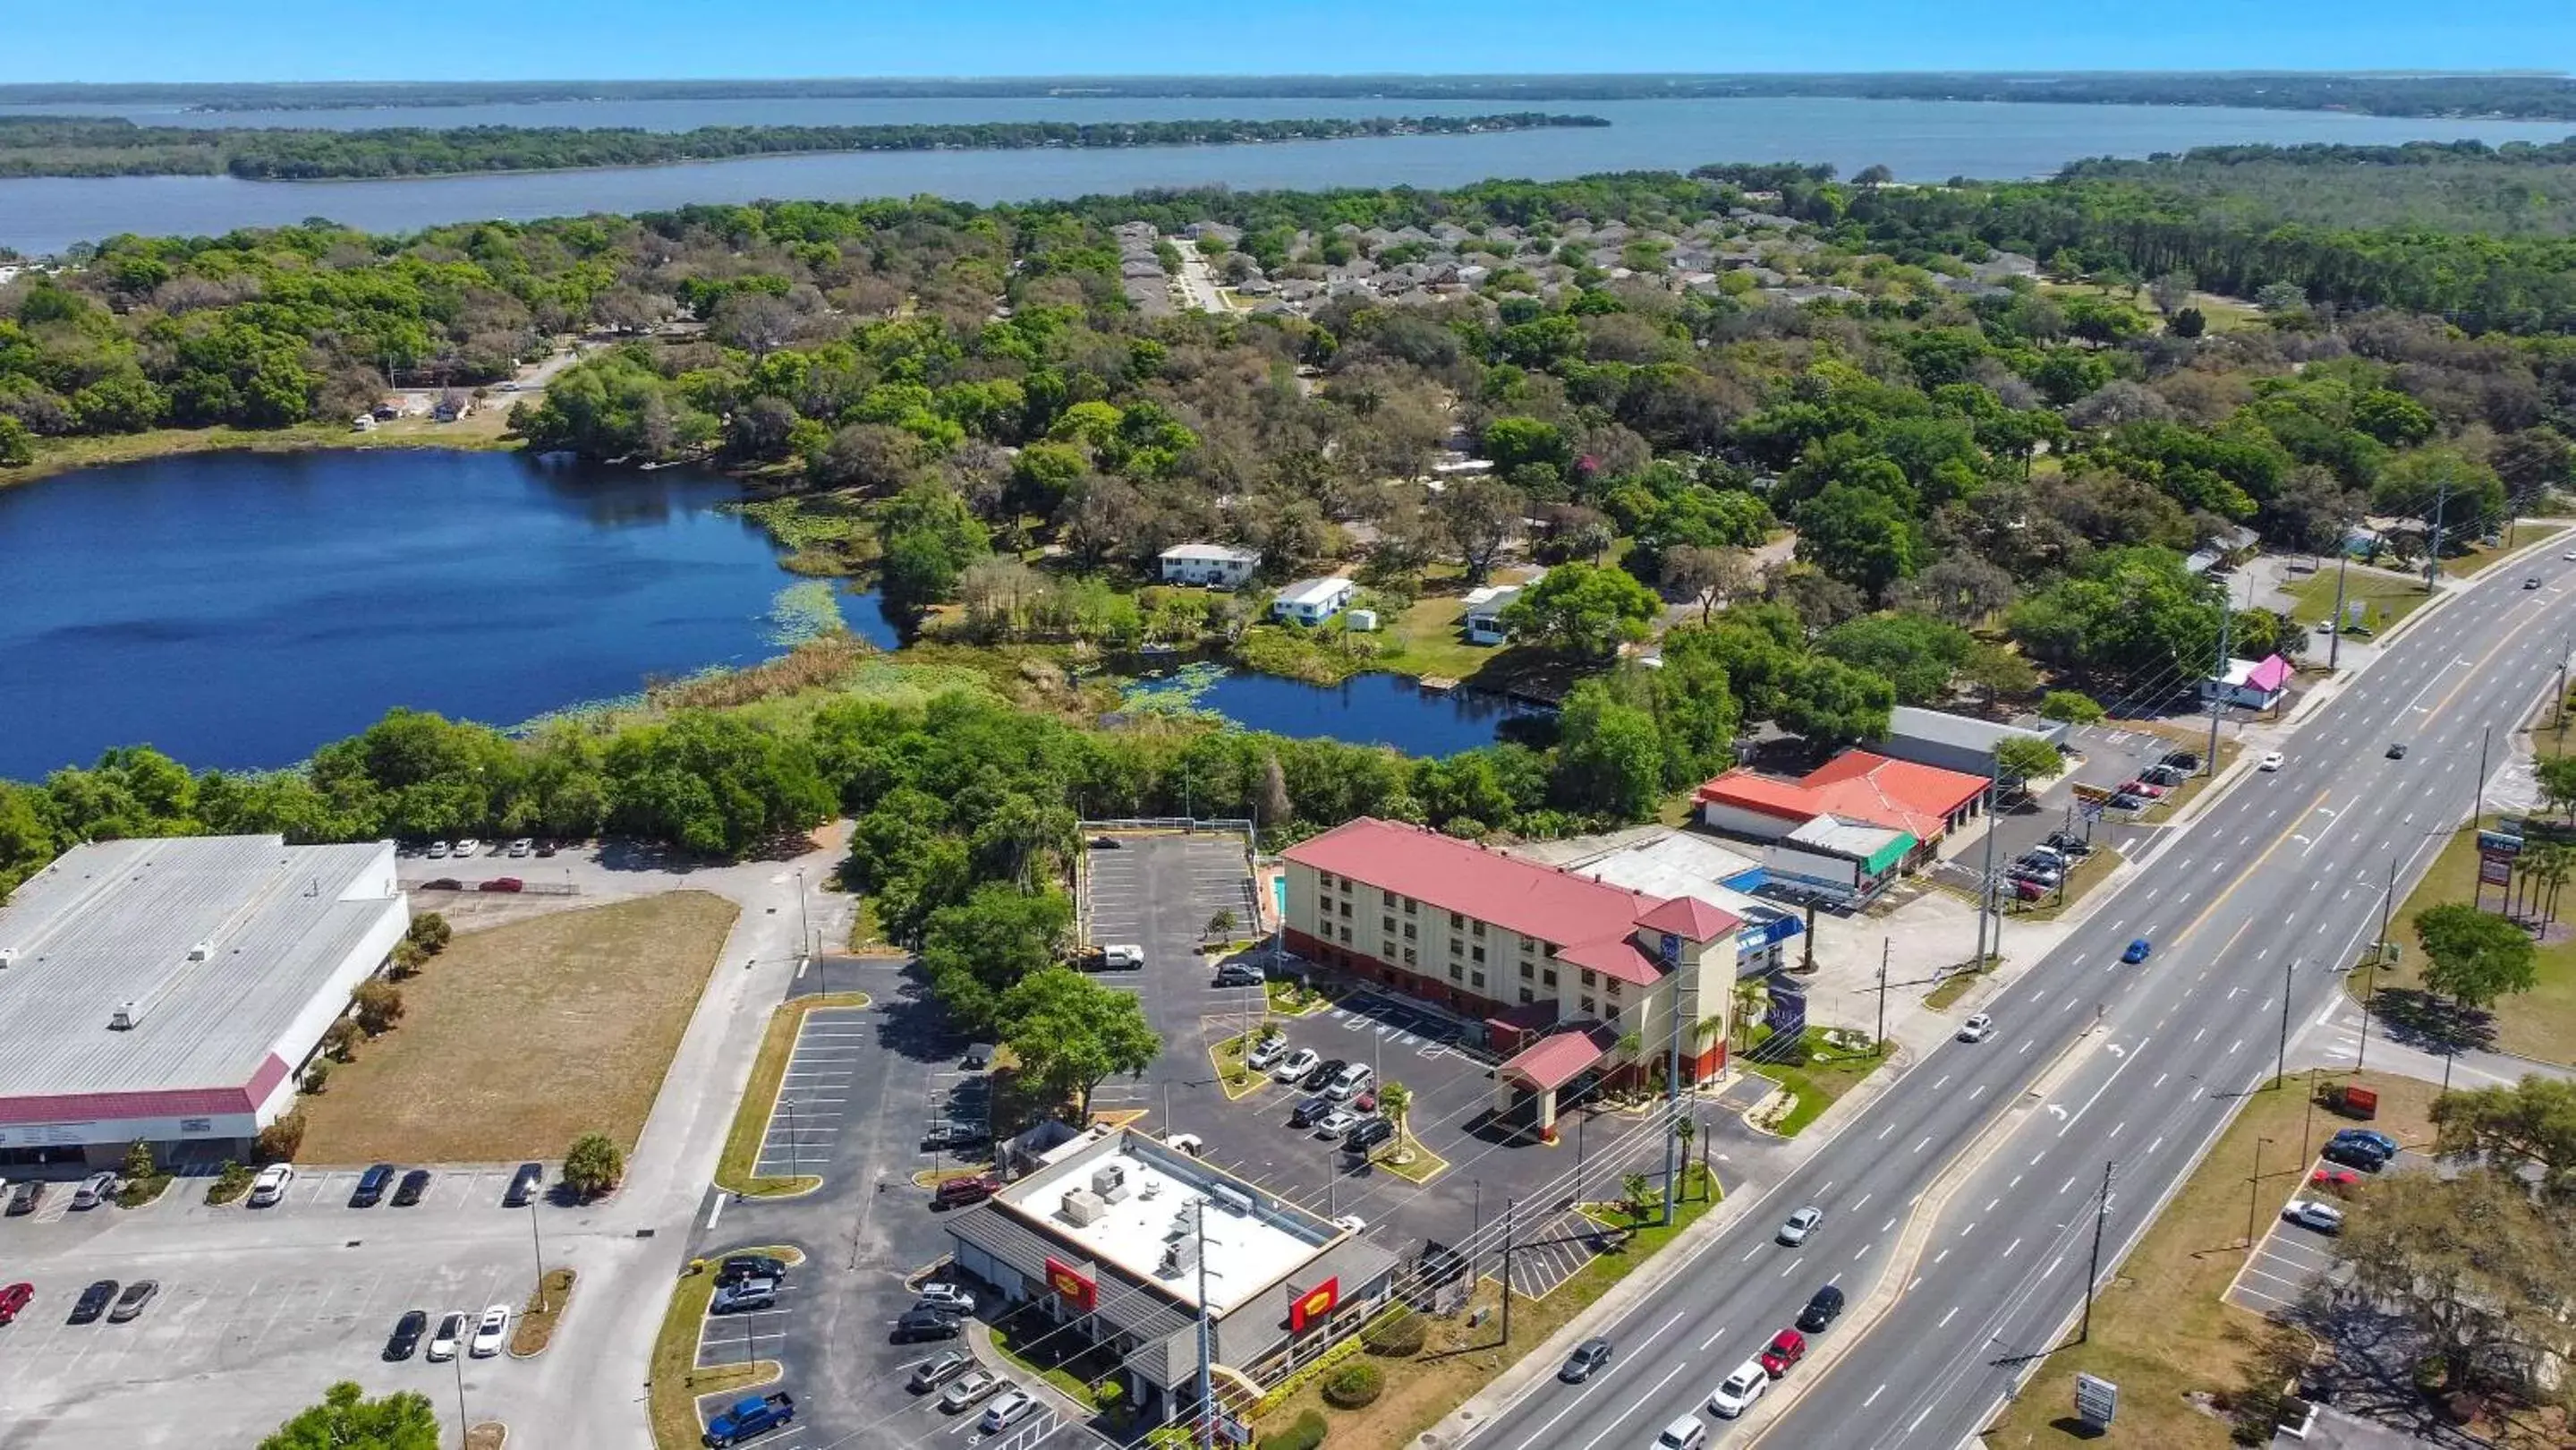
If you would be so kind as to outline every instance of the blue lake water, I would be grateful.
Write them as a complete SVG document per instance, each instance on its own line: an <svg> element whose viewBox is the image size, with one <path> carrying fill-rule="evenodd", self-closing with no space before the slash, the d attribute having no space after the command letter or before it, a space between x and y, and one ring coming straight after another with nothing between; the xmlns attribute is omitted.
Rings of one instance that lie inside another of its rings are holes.
<svg viewBox="0 0 2576 1450"><path fill-rule="evenodd" d="M1387 745L1413 756L1443 756L1493 743L1506 719L1548 714L1544 708L1516 703L1498 694L1462 689L1445 692L1427 691L1408 677L1382 673L1360 674L1338 685L1323 685L1253 672L1229 671L1194 698L1194 703L1249 728L1300 738L1330 738L1357 744Z"/></svg>
<svg viewBox="0 0 2576 1450"><path fill-rule="evenodd" d="M505 725L712 666L749 664L778 653L770 614L778 592L794 583L762 529L716 507L739 491L714 472L677 468L644 473L513 454L393 450L187 456L93 469L0 490L0 653L9 687L0 776L28 779L120 744L149 743L195 766L280 767L402 705ZM894 638L870 597L840 597L848 627L888 646Z"/></svg>
<svg viewBox="0 0 2576 1450"><path fill-rule="evenodd" d="M1602 115L1611 127L1478 135L1131 149L913 152L785 156L602 171L303 183L253 182L224 177L31 178L0 181L0 243L37 254L123 232L206 235L321 216L383 233L464 220L635 211L774 198L850 199L927 193L977 204L1189 185L1245 189L1407 185L1444 188L1491 177L1555 178L1622 169L1685 169L1710 161L1831 161L1847 174L1877 162L1910 181L2045 176L2072 159L2248 142L2383 144L2415 139L2561 140L2576 124L2467 118L2395 118L2230 108L1771 98L1564 102L1542 109ZM670 131L715 124L862 124L1031 119L1088 121L1479 113L1508 108L1487 103L1351 99L1151 99L1089 97L602 102L204 114L140 107L13 107L9 110L126 115L147 124L363 127L398 125L628 126Z"/></svg>

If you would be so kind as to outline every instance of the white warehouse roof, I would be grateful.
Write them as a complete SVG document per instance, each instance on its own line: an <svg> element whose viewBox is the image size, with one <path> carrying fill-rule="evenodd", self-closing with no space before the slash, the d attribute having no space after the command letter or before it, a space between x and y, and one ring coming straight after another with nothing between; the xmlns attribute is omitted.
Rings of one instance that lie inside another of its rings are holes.
<svg viewBox="0 0 2576 1450"><path fill-rule="evenodd" d="M371 971L408 922L408 905L396 886L392 842L296 847L270 835L122 840L77 846L20 887L0 915L0 1022L7 1022L8 1051L0 1054L0 1123L40 1119L48 1105L77 1107L79 1118L109 1118L155 1112L250 1111L291 1061L272 1069L268 1059L327 991L335 1013L353 986L351 962L364 952L356 979Z"/></svg>

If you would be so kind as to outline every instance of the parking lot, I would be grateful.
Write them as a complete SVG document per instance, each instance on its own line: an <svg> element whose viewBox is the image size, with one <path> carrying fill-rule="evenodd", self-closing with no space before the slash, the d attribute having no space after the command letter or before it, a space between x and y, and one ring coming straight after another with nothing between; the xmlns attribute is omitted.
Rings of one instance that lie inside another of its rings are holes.
<svg viewBox="0 0 2576 1450"><path fill-rule="evenodd" d="M822 1176L829 1165L850 1112L851 1083L860 1058L872 1045L876 1030L865 1009L817 1008L804 1017L764 1134L754 1174L765 1177Z"/></svg>
<svg viewBox="0 0 2576 1450"><path fill-rule="evenodd" d="M2296 1309L2312 1286L2334 1273L2336 1266L2331 1236L2279 1216L2282 1208L2290 1198L2309 1198L2347 1209L2353 1189L2338 1191L2312 1184L2311 1175L2336 1167L2318 1158L2291 1181L2292 1191L2274 1202L2268 1192L2262 1198L2273 1214L2270 1223L2262 1228L2254 1248L2222 1297L2227 1303L2265 1316L2280 1317ZM2380 1171L2380 1175L2429 1169L2429 1159L2403 1151ZM2360 1184L2367 1185L2373 1176L2363 1172Z"/></svg>
<svg viewBox="0 0 2576 1450"><path fill-rule="evenodd" d="M1112 1079L1094 1091L1094 1108L1103 1112L1160 1107L1162 1081L1205 1079L1204 1056L1196 1050L1211 1019L1258 1020L1262 1005L1260 988L1212 988L1215 963L1200 951L1209 924L1220 912L1232 914L1237 938L1257 934L1256 888L1240 835L1094 834L1082 875L1082 914L1088 946L1133 945L1143 949L1140 969L1097 972L1100 983L1137 994L1149 1021L1170 1048L1146 1080Z"/></svg>

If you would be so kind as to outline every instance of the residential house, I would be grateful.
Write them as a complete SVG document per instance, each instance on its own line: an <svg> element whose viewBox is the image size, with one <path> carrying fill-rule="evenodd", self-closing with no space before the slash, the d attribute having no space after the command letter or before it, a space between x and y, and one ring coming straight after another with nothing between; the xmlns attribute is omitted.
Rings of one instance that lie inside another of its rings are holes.
<svg viewBox="0 0 2576 1450"><path fill-rule="evenodd" d="M1503 620L1504 610L1525 591L1527 584L1483 586L1469 592L1465 599L1466 606L1462 621L1467 642L1479 645L1500 645L1509 642L1510 632Z"/></svg>
<svg viewBox="0 0 2576 1450"><path fill-rule="evenodd" d="M2293 667L2280 655L2274 654L2259 662L2231 658L2225 675L2204 679L2199 689L2204 702L2218 702L2251 710L2267 710L2279 704L2294 673Z"/></svg>
<svg viewBox="0 0 2576 1450"><path fill-rule="evenodd" d="M1271 612L1273 619L1312 625L1333 617L1349 604L1356 594L1356 585L1347 578L1327 577L1299 580L1285 587L1272 599Z"/></svg>
<svg viewBox="0 0 2576 1450"><path fill-rule="evenodd" d="M1263 556L1257 551L1213 543L1186 543L1164 550L1159 556L1161 577L1164 582L1232 589L1240 588L1251 579Z"/></svg>

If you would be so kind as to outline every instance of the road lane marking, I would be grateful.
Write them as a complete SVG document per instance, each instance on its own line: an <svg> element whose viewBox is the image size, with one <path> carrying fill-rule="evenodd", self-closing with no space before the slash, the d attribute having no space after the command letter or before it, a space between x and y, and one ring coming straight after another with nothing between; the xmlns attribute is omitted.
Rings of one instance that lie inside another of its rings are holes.
<svg viewBox="0 0 2576 1450"><path fill-rule="evenodd" d="M1704 1352L1728 1331L1726 1326L1721 1326L1698 1344L1698 1350Z"/></svg>
<svg viewBox="0 0 2576 1450"><path fill-rule="evenodd" d="M1958 1305L1953 1305L1936 1324L1936 1329L1946 1328L1949 1323L1958 1311Z"/></svg>
<svg viewBox="0 0 2576 1450"><path fill-rule="evenodd" d="M2016 1237L2002 1253L2002 1257L2009 1258L2020 1246L2023 1241L2022 1237Z"/></svg>

